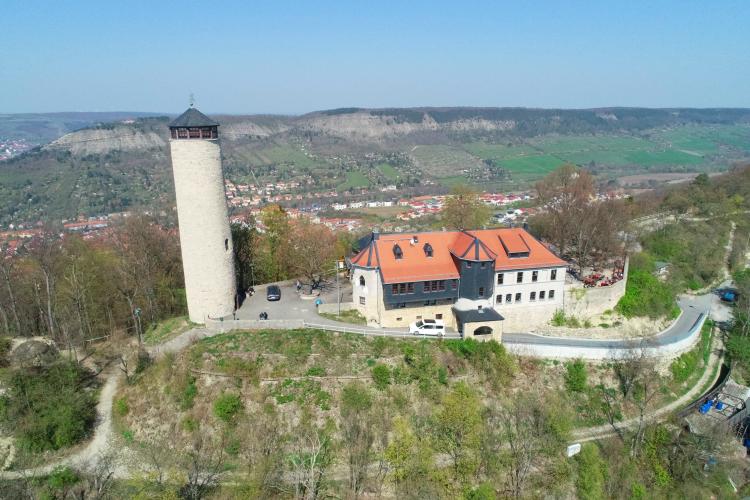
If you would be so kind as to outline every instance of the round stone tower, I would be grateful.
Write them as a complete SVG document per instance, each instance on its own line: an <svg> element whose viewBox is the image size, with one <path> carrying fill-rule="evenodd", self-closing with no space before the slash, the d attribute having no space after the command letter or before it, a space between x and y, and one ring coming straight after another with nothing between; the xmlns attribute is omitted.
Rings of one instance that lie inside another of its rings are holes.
<svg viewBox="0 0 750 500"><path fill-rule="evenodd" d="M176 195L180 239L189 317L192 322L203 324L209 319L217 319L232 314L235 309L236 285L232 238L229 224L217 124L192 106L170 124L170 147Z"/></svg>

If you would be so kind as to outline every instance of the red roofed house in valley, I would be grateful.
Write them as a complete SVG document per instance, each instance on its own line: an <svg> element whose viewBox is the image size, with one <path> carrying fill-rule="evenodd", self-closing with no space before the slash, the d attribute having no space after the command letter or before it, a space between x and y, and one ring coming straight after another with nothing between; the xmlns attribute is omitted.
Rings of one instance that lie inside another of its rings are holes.
<svg viewBox="0 0 750 500"><path fill-rule="evenodd" d="M566 263L522 228L501 228L488 230L386 234L374 233L360 242L360 252L351 259L354 305L369 323L385 327L404 327L419 319L442 319L447 326L455 328L466 337L500 340L504 318L514 325L549 321L556 310L562 308Z"/></svg>

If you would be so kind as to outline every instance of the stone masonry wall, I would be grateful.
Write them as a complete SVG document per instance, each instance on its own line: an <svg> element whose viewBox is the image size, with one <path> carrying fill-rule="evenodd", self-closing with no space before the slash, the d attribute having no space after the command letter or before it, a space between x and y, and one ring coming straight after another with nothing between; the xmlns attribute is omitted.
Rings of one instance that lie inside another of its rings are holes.
<svg viewBox="0 0 750 500"><path fill-rule="evenodd" d="M210 140L170 140L178 215L180 240L190 321L204 325L209 318L218 318L231 315L234 309L236 288L233 257L233 248L224 191L224 181L221 163L221 153L218 141Z"/></svg>

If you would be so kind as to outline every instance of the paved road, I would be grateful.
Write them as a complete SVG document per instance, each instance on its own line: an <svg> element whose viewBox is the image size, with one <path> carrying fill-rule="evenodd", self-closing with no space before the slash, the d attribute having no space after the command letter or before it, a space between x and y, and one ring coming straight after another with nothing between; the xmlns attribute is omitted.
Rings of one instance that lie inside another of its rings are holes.
<svg viewBox="0 0 750 500"><path fill-rule="evenodd" d="M631 339L594 339L555 337L529 333L504 332L502 342L513 351L522 352L526 349L530 355L534 355L533 349L541 347L545 348L560 347L570 353L572 348L579 351L571 353L572 357L586 357L585 350L598 351L597 355L587 356L591 358L600 358L602 349L619 349L648 348L653 352L661 347L667 352L669 346L684 340L694 332L693 326L701 319L701 314L709 314L719 320L726 319L725 307L713 293L699 296L683 296L677 301L682 313L670 327L655 336ZM317 314L314 301L301 299L294 289L293 284L281 284L282 298L279 302L270 302L265 299L265 287L259 287L256 294L245 302L237 315L238 319L256 320L260 312L267 312L270 319L298 319L310 324L322 325L343 330L357 329L356 333L400 337L409 330L405 328L393 328L386 330L377 327L354 325L324 318ZM320 296L325 303L333 303L337 300L335 290L329 289ZM342 285L343 301L351 301L351 289ZM561 350L560 357L570 357ZM449 331L449 337L457 337L455 333Z"/></svg>
<svg viewBox="0 0 750 500"><path fill-rule="evenodd" d="M590 348L619 348L652 347L664 346L684 339L690 332L691 328L699 318L702 313L710 312L718 300L713 294L693 297L683 296L678 302L682 312L676 321L669 327L657 335L643 338L625 339L593 339L554 337L528 333L503 333L503 344L522 345L545 345Z"/></svg>

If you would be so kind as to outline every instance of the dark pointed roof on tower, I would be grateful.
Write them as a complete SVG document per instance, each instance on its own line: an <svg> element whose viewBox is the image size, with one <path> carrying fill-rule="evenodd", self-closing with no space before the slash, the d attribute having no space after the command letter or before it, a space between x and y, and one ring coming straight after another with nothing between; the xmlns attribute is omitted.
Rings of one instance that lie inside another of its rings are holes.
<svg viewBox="0 0 750 500"><path fill-rule="evenodd" d="M191 107L169 124L169 128L184 127L198 127L219 126L219 123L211 119L193 107Z"/></svg>

